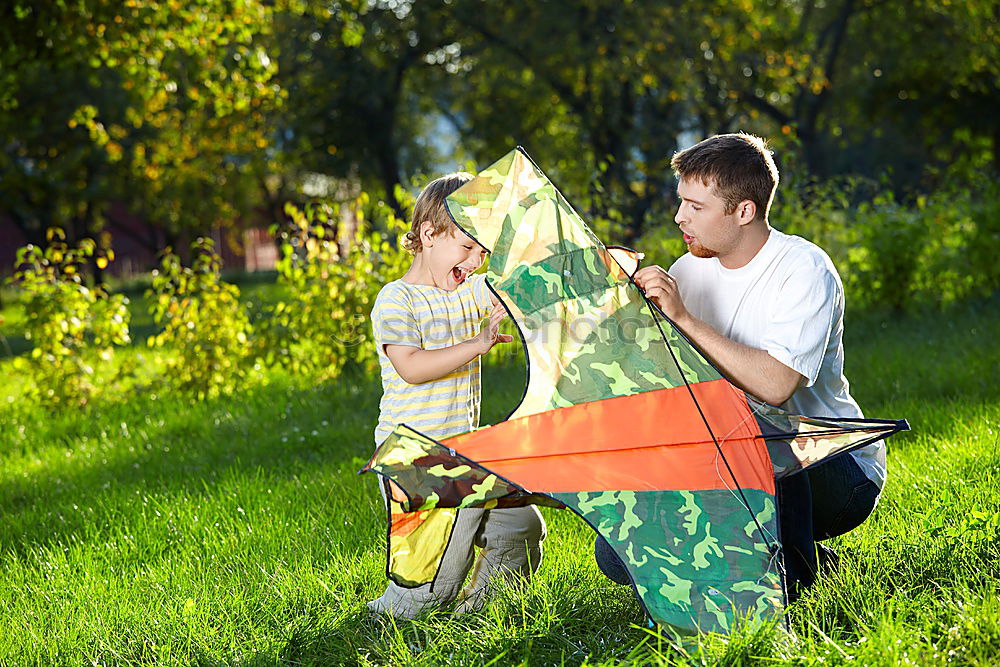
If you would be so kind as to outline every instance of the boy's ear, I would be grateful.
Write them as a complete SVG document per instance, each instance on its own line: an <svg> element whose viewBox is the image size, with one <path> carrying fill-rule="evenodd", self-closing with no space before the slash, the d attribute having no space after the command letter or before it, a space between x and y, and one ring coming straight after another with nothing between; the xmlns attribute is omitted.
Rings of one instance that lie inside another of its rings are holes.
<svg viewBox="0 0 1000 667"><path fill-rule="evenodd" d="M434 233L434 227L432 221L426 220L420 223L419 232L418 237L419 235L422 247L430 247L433 245Z"/></svg>

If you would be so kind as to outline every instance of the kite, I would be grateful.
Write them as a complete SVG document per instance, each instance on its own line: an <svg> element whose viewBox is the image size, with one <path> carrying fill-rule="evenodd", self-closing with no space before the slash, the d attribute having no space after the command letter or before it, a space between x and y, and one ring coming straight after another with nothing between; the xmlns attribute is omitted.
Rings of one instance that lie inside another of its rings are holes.
<svg viewBox="0 0 1000 667"><path fill-rule="evenodd" d="M412 587L433 581L459 507L499 508L537 504L573 510L610 544L625 565L648 619L676 634L728 633L740 618L761 620L777 616L786 604L775 492L776 480L909 428L904 420L818 418L795 415L761 401L730 383L640 290L630 278L640 263L637 252L604 246L526 153L517 147L447 198L446 207L457 225L491 253L486 280L520 331L529 370L523 399L505 421L438 442L400 424L361 470L381 475L389 492L388 575L399 585Z"/></svg>

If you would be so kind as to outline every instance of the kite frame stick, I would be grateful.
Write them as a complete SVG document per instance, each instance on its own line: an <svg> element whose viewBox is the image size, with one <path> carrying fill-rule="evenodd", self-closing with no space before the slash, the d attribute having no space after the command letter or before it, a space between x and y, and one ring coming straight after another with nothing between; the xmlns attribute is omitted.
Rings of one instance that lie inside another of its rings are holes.
<svg viewBox="0 0 1000 667"><path fill-rule="evenodd" d="M723 461L739 493L739 501L749 513L753 522L756 526L763 541L771 551L779 547L768 538L769 533L763 529L744 494L742 487L739 483L695 395L688 379L666 337L653 309L660 313L666 320L670 321L648 298L635 282L631 274L625 272L631 283L642 297L658 330L665 345L669 351L674 362L719 454ZM487 279L486 284L490 291L504 307L518 331L524 351L526 362L529 358L529 352L526 339L510 309ZM504 420L508 420L517 410L525 399L530 383L530 363L526 363L525 383L521 398ZM491 254L492 250L481 243L458 223L449 208L445 206L446 211L454 224L464 233L478 245ZM518 145L515 149L527 159L537 172L544 173L522 146ZM555 191L571 209L575 210L556 185L549 180L549 183ZM699 349L687 337L674 326L674 330L692 345L695 349ZM723 373L706 357L706 361L715 368L719 375L729 381ZM647 616L650 616L647 609Z"/></svg>

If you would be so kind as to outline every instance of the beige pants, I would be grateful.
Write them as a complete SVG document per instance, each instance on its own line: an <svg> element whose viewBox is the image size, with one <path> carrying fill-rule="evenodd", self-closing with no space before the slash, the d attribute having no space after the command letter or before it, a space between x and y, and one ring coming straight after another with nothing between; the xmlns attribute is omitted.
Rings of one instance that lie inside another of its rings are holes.
<svg viewBox="0 0 1000 667"><path fill-rule="evenodd" d="M368 609L377 612L385 612L397 617L413 618L423 612L458 600L457 614L478 610L489 596L492 583L497 576L517 576L527 578L539 567L542 557L542 542L547 534L543 518L535 506L519 508L486 510L480 509L460 509L457 514L451 539L447 547L434 582L414 588L404 588L391 581L381 597L368 603ZM474 548L478 546L481 550L476 560ZM467 585L463 586L471 568L472 572Z"/></svg>

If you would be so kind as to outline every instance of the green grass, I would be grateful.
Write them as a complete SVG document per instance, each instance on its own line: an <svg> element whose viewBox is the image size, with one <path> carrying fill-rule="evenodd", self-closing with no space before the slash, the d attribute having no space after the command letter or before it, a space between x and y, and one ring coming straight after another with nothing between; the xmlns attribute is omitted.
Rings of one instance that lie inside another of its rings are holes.
<svg viewBox="0 0 1000 667"><path fill-rule="evenodd" d="M200 403L138 390L129 400L56 415L12 400L23 380L12 375L10 359L0 361L0 664L451 664L810 664L992 664L1000 653L1000 559L996 521L1000 511L1000 382L1000 300L992 299L937 313L901 317L849 316L846 368L856 396L871 417L908 418L914 430L889 441L890 480L875 515L862 527L834 542L843 564L790 610L791 635L776 627L746 629L727 639L707 636L679 653L642 628L642 613L628 591L603 579L591 558L592 532L569 512L543 511L550 526L545 558L537 577L527 586L505 588L482 613L463 618L438 613L414 622L369 618L363 605L384 587L383 514L373 479L355 473L370 454L380 390L376 380L351 375L318 387L278 374L238 395ZM502 419L521 397L524 371L512 355L487 366L484 382L484 424ZM7 323L18 317L8 302Z"/></svg>

